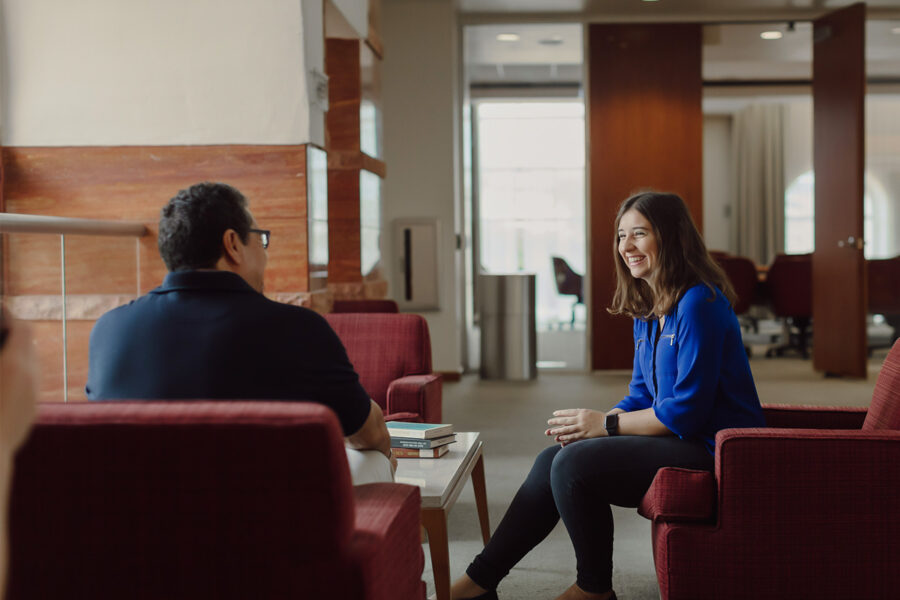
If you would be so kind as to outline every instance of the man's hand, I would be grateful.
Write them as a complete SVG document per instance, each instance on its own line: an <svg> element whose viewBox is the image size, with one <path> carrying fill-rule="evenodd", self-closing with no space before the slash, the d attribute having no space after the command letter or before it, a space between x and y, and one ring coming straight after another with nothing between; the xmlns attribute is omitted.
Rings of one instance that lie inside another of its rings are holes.
<svg viewBox="0 0 900 600"><path fill-rule="evenodd" d="M383 453L386 457L390 458L391 449L390 442L390 435L387 429L380 406L375 401L370 399L370 411L367 419L359 430L346 438L346 445L350 448L358 450L377 450Z"/></svg>
<svg viewBox="0 0 900 600"><path fill-rule="evenodd" d="M606 412L579 408L558 410L553 413L553 417L546 422L551 426L545 431L545 435L554 436L554 440L564 445L579 440L584 439L607 436L604 424Z"/></svg>

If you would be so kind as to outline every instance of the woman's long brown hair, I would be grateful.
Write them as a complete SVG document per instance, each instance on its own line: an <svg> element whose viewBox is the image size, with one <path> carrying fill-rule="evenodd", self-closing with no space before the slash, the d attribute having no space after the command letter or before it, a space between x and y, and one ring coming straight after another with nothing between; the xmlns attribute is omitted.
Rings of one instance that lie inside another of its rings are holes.
<svg viewBox="0 0 900 600"><path fill-rule="evenodd" d="M715 298L715 288L721 290L732 306L737 298L734 289L723 270L710 255L684 202L677 194L650 192L635 193L620 205L615 221L615 231L613 251L616 268L617 283L611 306L607 310L613 314L625 314L634 318L648 319L668 314L687 289L701 282L711 289L711 300ZM634 208L650 222L658 244L658 263L656 267L656 295L645 281L633 277L618 251L618 230L622 215Z"/></svg>

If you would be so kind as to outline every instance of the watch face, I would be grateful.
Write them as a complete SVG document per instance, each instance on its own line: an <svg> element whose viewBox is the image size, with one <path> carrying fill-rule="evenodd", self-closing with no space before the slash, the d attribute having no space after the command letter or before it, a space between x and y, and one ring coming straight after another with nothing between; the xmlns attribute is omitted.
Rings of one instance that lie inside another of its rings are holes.
<svg viewBox="0 0 900 600"><path fill-rule="evenodd" d="M618 423L618 414L610 414L606 415L604 425L607 430L613 430L617 429Z"/></svg>

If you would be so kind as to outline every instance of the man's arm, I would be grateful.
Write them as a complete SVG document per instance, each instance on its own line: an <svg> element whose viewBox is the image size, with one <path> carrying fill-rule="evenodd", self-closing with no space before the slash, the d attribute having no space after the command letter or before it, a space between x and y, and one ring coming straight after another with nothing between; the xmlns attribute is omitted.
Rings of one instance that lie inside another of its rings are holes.
<svg viewBox="0 0 900 600"><path fill-rule="evenodd" d="M347 446L357 450L378 450L390 459L391 455L390 436L386 426L381 408L374 400L370 400L370 410L366 420L358 431L346 438Z"/></svg>

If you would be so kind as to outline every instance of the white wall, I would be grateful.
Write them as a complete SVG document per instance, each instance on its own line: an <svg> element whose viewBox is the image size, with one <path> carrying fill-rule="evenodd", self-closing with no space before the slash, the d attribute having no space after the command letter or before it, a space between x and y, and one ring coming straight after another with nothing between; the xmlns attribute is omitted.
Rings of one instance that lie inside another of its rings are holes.
<svg viewBox="0 0 900 600"><path fill-rule="evenodd" d="M368 0L329 0L326 4L326 14L331 16L331 8L337 9L343 19L343 24L349 28L347 31L341 31L333 30L329 26L328 36L333 37L366 39L368 36ZM329 18L328 26L332 25L332 21Z"/></svg>
<svg viewBox="0 0 900 600"><path fill-rule="evenodd" d="M276 144L306 143L310 138L301 3L296 0L268 0L259 3L240 0L82 0L75 2L46 0L3 0L2 144L17 146L44 145L131 145L257 143Z"/></svg>
<svg viewBox="0 0 900 600"><path fill-rule="evenodd" d="M732 183L731 148L731 115L704 115L703 122L703 235L707 247L712 250L732 251L731 226L731 216L734 203Z"/></svg>
<svg viewBox="0 0 900 600"><path fill-rule="evenodd" d="M458 70L459 66L456 16L452 0L397 0L383 4L383 37L386 54L382 73L385 139L383 148L388 171L384 186L385 225L383 246L392 294L400 289L391 229L392 220L401 217L436 218L441 223L439 288L440 311L422 313L428 321L432 340L434 369L440 371L455 371L462 368L460 286L461 273L459 253L456 249L458 186L455 167L457 160L456 130Z"/></svg>
<svg viewBox="0 0 900 600"><path fill-rule="evenodd" d="M325 149L325 108L327 104L327 84L324 79L325 75L324 60L325 46L325 38L324 8L322 0L302 0L302 14L304 59L303 64L305 71L309 100L308 131L308 141ZM323 99L319 97L317 86L323 82L326 86Z"/></svg>

